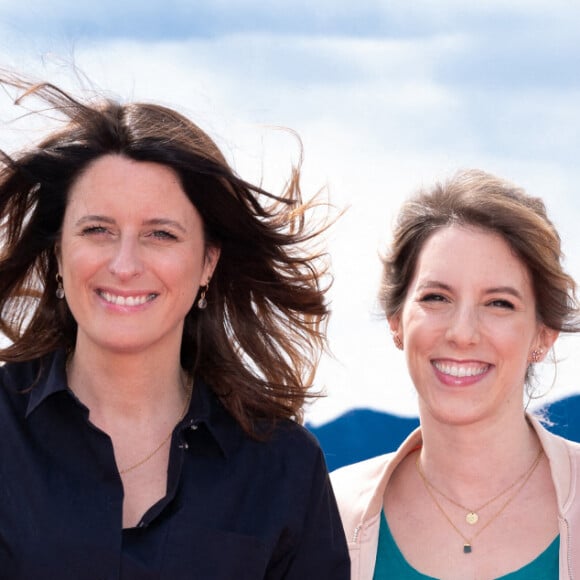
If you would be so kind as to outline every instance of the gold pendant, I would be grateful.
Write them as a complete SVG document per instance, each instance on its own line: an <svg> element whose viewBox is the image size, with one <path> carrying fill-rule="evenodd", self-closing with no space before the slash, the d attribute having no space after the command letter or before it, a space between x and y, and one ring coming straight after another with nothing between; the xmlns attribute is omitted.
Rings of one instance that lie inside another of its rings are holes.
<svg viewBox="0 0 580 580"><path fill-rule="evenodd" d="M471 525L473 525L477 523L479 518L476 512L469 512L466 516L465 518L467 523Z"/></svg>

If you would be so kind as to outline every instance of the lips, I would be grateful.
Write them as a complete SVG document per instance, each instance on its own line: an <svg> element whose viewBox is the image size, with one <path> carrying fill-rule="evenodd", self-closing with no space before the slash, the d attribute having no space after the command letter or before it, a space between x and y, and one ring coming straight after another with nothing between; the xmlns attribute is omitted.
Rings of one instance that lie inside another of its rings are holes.
<svg viewBox="0 0 580 580"><path fill-rule="evenodd" d="M433 361L432 364L439 372L445 375L456 378L475 377L482 375L489 370L491 365L484 363L475 363L473 362L467 363L447 362L439 361Z"/></svg>
<svg viewBox="0 0 580 580"><path fill-rule="evenodd" d="M102 299L111 304L130 307L139 306L156 299L157 294L153 293L132 295L130 296L123 296L100 290L96 292Z"/></svg>

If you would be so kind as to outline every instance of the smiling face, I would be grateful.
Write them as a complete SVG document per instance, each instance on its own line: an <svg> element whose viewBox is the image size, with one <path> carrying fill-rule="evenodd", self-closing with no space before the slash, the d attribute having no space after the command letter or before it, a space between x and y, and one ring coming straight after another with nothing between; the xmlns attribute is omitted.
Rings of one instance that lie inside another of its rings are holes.
<svg viewBox="0 0 580 580"><path fill-rule="evenodd" d="M521 413L525 375L533 349L542 349L544 353L550 348L557 335L537 321L535 300L529 272L501 236L481 229L453 226L435 232L426 242L421 252L406 297L401 314L390 320L391 329L402 339L410 374L418 393L422 420L431 418L444 423L459 424L470 423L503 413Z"/></svg>
<svg viewBox="0 0 580 580"><path fill-rule="evenodd" d="M170 168L154 163L134 161L118 155L106 155L94 161L71 187L57 255L67 303L78 325L77 345L127 352L137 352L156 347L179 353L184 319L192 305L200 285L208 282L219 257L219 249L205 246L202 218L184 192L177 176Z"/></svg>

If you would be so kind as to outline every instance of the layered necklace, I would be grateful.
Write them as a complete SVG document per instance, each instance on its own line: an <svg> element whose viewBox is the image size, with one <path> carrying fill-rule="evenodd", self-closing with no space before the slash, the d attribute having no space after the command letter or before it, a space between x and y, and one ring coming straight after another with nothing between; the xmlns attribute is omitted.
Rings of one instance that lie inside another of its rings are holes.
<svg viewBox="0 0 580 580"><path fill-rule="evenodd" d="M415 464L418 472L429 495L442 515L463 540L463 551L466 555L472 552L473 540L478 536L492 523L499 517L524 487L536 469L541 459L543 452L541 446L538 453L530 467L512 483L477 508L472 509L458 502L436 487L432 482L428 480L421 467L420 462L420 454L417 454L417 458ZM475 526L479 521L480 517L479 513L485 508L498 500L502 497L508 495L506 499L499 508L482 527L480 527L472 536L466 536L454 522L444 509L437 497L438 495L457 507L465 511L465 520L468 525Z"/></svg>

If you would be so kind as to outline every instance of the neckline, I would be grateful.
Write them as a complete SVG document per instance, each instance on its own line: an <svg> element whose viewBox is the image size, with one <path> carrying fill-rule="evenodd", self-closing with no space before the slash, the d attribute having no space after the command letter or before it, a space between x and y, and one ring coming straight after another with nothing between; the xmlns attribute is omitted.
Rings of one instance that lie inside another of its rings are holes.
<svg viewBox="0 0 580 580"><path fill-rule="evenodd" d="M396 542L390 529L384 510L381 510L381 517L378 548L379 552L383 549L383 554L387 553L396 559L396 564L400 571L404 573L406 578L410 580L439 580L435 577L429 576L422 573L415 569L406 559ZM555 553L558 558L560 539L559 533L543 551L538 554L535 558L521 567L508 573L496 578L495 580L524 580L529 577L530 569L547 565ZM381 555L377 552L377 562L380 561Z"/></svg>

